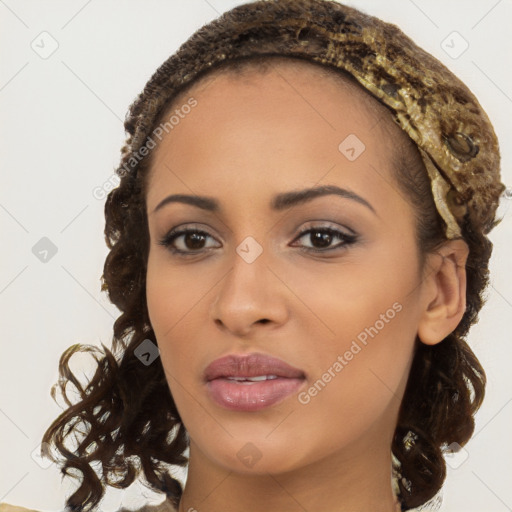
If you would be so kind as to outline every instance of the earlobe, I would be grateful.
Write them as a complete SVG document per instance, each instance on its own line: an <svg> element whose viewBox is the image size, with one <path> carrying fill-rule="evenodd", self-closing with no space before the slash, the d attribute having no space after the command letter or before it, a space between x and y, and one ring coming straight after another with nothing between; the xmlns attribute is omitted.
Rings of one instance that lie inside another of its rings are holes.
<svg viewBox="0 0 512 512"><path fill-rule="evenodd" d="M428 270L423 285L422 310L418 328L418 338L427 345L433 345L440 342L457 327L464 314L466 306L466 271L465 267L470 248L463 239L454 239L446 242L439 250L428 256Z"/></svg>

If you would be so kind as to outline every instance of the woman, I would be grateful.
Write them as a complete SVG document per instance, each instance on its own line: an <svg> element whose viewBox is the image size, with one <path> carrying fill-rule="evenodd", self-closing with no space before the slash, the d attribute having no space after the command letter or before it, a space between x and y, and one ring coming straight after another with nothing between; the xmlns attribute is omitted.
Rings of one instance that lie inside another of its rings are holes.
<svg viewBox="0 0 512 512"><path fill-rule="evenodd" d="M61 392L67 380L76 385L82 397L49 426L43 440L44 454L53 457L48 448L53 444L64 456L63 473L80 472L81 485L65 504L72 510L93 510L107 486L128 487L140 472L150 487L167 495L159 510L200 511L261 510L394 511L434 505L446 474L443 453L464 446L474 431L474 416L484 397L485 372L464 339L482 305L492 245L486 236L496 224L495 211L504 186L499 178L499 150L493 128L477 100L455 76L393 26L330 0L280 0L240 5L199 30L157 70L130 109L125 125L129 135L118 171L121 183L107 198L105 234L110 251L104 266L104 289L122 313L114 325L113 350L83 347L96 355L99 367L86 390L79 389L67 363L79 346L70 347L61 358ZM188 477L183 492L168 465L188 465ZM76 447L68 445L71 433L79 435ZM100 478L90 463L101 466Z"/></svg>

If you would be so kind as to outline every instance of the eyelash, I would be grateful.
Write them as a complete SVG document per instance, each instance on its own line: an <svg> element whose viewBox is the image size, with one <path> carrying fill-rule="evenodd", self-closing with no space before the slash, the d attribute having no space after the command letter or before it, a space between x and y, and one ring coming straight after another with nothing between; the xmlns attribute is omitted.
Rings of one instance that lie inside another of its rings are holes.
<svg viewBox="0 0 512 512"><path fill-rule="evenodd" d="M358 235L348 234L332 227L320 226L313 226L301 231L294 241L298 240L307 234L315 232L327 233L344 241L336 246L326 249L314 249L307 247L300 249L306 252L313 253L322 253L346 249L346 247L355 243L358 239ZM166 247L171 253L181 257L187 257L199 254L206 249L201 249L194 251L183 251L171 246L174 241L182 235L193 234L205 235L213 238L210 234L202 230L190 229L172 230L159 241L159 245ZM207 248L207 250L212 248Z"/></svg>

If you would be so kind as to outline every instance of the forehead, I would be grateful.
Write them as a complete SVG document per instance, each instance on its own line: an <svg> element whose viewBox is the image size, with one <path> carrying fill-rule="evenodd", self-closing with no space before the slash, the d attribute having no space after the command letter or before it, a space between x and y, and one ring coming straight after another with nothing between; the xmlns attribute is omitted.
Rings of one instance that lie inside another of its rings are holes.
<svg viewBox="0 0 512 512"><path fill-rule="evenodd" d="M358 85L320 66L301 61L276 59L261 65L245 64L242 68L217 70L203 77L178 96L168 110L169 115L193 97L197 104L161 141L153 152L149 183L148 208L160 197L162 188L191 188L195 190L229 190L237 181L247 188L258 187L258 180L264 180L277 191L317 183L324 175L339 182L339 176L350 179L356 177L360 187L373 186L376 173L389 173L389 162L398 138L406 136L391 120L391 112ZM362 148L364 152L355 162L348 159ZM351 154L342 154L344 150L353 150Z"/></svg>
<svg viewBox="0 0 512 512"><path fill-rule="evenodd" d="M343 114L347 109L349 103L356 107L360 117L367 117L378 135L385 138L408 140L407 136L392 120L392 112L370 93L349 74L333 67L298 58L275 56L266 56L258 58L250 58L239 61L226 61L195 80L177 95L167 106L157 123L164 121L174 110L184 104L191 96L200 97L202 103L208 101L210 110L214 110L217 103L236 92L240 93L245 89L253 98L281 94L298 97L319 115L322 104L329 103L335 110L329 114Z"/></svg>
<svg viewBox="0 0 512 512"><path fill-rule="evenodd" d="M381 103L369 92L350 74L334 67L298 58L275 56L265 56L257 58L249 58L237 61L227 61L197 79L174 99L174 104L180 104L183 99L192 94L200 94L217 81L219 87L236 87L254 85L259 87L263 82L270 87L280 88L287 84L290 93L301 94L293 85L297 84L314 84L320 97L314 101L321 101L321 97L330 94L342 93L346 97L350 97L350 101L358 102L358 106L368 115L389 121L392 117L389 109Z"/></svg>

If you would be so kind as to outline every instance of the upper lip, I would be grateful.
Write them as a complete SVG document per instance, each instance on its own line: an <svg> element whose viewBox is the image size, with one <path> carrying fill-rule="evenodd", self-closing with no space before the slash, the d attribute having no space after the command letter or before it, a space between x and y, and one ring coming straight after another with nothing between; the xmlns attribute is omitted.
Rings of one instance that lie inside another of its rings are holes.
<svg viewBox="0 0 512 512"><path fill-rule="evenodd" d="M218 378L237 377L253 377L265 375L274 375L278 377L293 378L304 378L305 375L303 371L290 365L279 359L266 355L257 353L253 353L248 355L241 355L231 354L217 359L207 366L204 372L204 376L207 382Z"/></svg>

